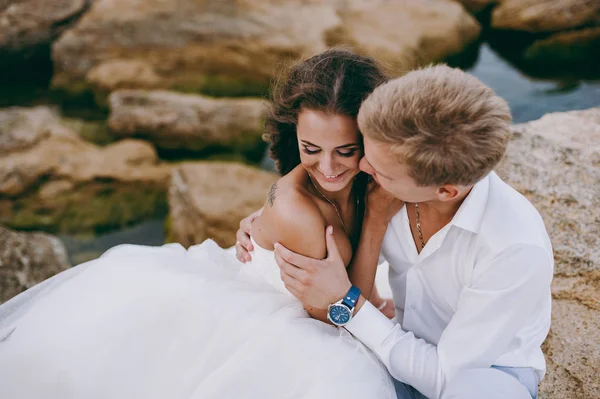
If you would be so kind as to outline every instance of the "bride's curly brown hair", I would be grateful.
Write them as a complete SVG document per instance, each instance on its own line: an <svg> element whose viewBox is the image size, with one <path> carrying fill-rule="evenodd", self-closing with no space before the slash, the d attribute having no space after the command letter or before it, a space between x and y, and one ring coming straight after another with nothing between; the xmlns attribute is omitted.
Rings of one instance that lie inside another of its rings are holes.
<svg viewBox="0 0 600 399"><path fill-rule="evenodd" d="M297 63L275 83L272 93L272 101L266 115L264 140L271 143L270 156L275 162L277 170L284 176L300 163L300 155L298 146L296 129L298 114L303 109L307 109L356 118L362 102L376 87L387 80L385 74L374 59L359 55L346 49L330 49Z"/></svg>

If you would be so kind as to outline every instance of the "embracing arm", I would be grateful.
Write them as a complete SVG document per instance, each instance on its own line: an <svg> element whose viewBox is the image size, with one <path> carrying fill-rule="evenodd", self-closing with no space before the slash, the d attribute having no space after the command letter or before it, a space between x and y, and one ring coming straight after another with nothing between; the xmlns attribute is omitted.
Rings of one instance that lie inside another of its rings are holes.
<svg viewBox="0 0 600 399"><path fill-rule="evenodd" d="M360 288L363 296L368 299L372 299L372 294L375 290L374 283L383 240L387 227L387 223L380 218L373 216L366 212L363 223L360 242L349 269L349 275L351 283Z"/></svg>
<svg viewBox="0 0 600 399"><path fill-rule="evenodd" d="M351 282L360 288L362 293L363 297L369 300L374 299L379 295L373 295L375 278L383 241L388 225L393 216L397 214L404 204L404 202L395 198L385 191L374 181L369 183L367 191L365 212L359 245L351 264L349 275Z"/></svg>
<svg viewBox="0 0 600 399"><path fill-rule="evenodd" d="M308 198L296 192L282 192L271 190L268 200L261 215L255 221L252 226L254 239L265 241L272 245L277 242L293 251L306 256L317 259L325 258L327 250L324 238L325 234L326 222L316 204ZM314 318L328 323L326 309L318 309L305 305L307 312Z"/></svg>

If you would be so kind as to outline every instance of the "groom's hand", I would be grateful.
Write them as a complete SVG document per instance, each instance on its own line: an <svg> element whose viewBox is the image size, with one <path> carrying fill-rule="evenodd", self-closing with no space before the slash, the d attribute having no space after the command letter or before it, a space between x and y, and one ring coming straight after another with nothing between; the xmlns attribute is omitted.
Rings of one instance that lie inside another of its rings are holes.
<svg viewBox="0 0 600 399"><path fill-rule="evenodd" d="M275 244L275 259L281 270L281 277L287 289L305 305L318 309L327 309L329 305L343 298L352 285L347 274L344 263L337 248L333 235L333 229L330 225L326 230L327 258L320 260L303 256L289 250L281 244Z"/></svg>

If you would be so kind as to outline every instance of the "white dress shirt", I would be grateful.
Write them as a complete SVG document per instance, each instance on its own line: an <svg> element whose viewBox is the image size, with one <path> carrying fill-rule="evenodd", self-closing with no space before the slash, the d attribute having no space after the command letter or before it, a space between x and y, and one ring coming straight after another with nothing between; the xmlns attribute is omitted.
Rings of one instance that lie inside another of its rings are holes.
<svg viewBox="0 0 600 399"><path fill-rule="evenodd" d="M553 255L550 241L541 217L529 201L492 172L475 185L450 223L433 235L419 255L412 236L405 206L391 221L383 241L382 255L389 264L389 280L396 308L396 322L390 320L367 301L345 328L376 353L395 379L412 386L430 398L440 398L445 386L460 370L495 366L529 367L536 370L541 380L545 372L545 359L540 347L549 330L551 318L551 298L550 285L553 274Z"/></svg>

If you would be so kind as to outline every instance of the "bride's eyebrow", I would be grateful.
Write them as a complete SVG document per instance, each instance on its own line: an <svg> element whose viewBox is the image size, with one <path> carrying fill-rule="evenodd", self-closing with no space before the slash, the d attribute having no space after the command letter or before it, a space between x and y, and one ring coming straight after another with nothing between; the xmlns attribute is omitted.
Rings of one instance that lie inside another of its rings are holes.
<svg viewBox="0 0 600 399"><path fill-rule="evenodd" d="M348 148L349 147L359 146L362 144L358 143L351 143L336 147L336 149ZM315 147L321 148L321 147L317 145L305 140L301 140L301 141L303 144Z"/></svg>

